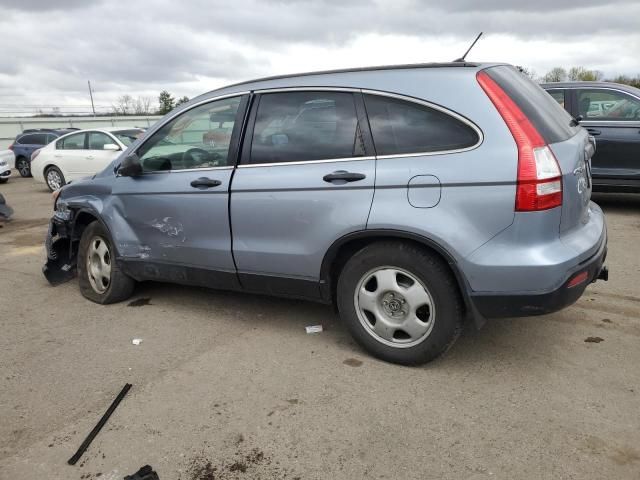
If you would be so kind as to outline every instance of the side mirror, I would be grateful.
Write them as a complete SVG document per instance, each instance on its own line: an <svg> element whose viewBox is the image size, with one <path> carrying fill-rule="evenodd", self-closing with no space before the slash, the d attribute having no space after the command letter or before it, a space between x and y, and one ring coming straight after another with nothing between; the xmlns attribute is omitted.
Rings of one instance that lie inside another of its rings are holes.
<svg viewBox="0 0 640 480"><path fill-rule="evenodd" d="M123 176L134 177L143 174L143 169L139 159L137 155L132 154L124 158L118 169L118 175Z"/></svg>
<svg viewBox="0 0 640 480"><path fill-rule="evenodd" d="M111 143L112 144L104 144L103 146L103 150L114 151L119 151L121 150L119 146Z"/></svg>

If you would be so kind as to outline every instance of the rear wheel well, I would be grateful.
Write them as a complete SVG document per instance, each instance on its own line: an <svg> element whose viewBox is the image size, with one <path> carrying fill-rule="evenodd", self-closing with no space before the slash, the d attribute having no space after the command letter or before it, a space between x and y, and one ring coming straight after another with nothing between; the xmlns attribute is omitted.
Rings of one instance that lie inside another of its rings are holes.
<svg viewBox="0 0 640 480"><path fill-rule="evenodd" d="M384 241L392 241L416 246L440 258L455 280L458 289L458 293L463 298L463 302L466 311L468 306L467 302L468 300L461 282L460 274L451 264L452 260L436 248L429 245L416 239L392 235L383 235L379 236L371 236L355 238L340 245L336 253L333 255L329 265L324 270L323 280L328 284L325 291L329 294L331 303L336 307L336 291L339 276L347 262L355 253L369 245Z"/></svg>

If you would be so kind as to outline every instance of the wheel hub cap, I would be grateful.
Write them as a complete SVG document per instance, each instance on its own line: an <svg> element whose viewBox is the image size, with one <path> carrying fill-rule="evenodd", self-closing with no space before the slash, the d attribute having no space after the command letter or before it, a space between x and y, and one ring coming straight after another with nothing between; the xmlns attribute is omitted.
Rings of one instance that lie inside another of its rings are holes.
<svg viewBox="0 0 640 480"><path fill-rule="evenodd" d="M416 276L405 270L394 267L380 267L366 273L358 283L354 297L354 301L358 317L365 330L378 341L387 345L399 348L406 348L417 345L426 339L432 331L435 319L435 310L432 298L428 290Z"/></svg>
<svg viewBox="0 0 640 480"><path fill-rule="evenodd" d="M89 281L92 287L97 293L102 294L108 289L110 284L111 264L111 257L107 242L101 237L97 236L92 238L87 251L87 272Z"/></svg>

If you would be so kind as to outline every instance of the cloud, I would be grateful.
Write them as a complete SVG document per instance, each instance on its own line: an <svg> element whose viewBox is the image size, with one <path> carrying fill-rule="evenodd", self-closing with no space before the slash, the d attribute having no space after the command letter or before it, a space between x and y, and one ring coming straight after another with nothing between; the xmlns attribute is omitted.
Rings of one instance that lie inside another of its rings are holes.
<svg viewBox="0 0 640 480"><path fill-rule="evenodd" d="M486 35L475 47L469 58L502 61L528 66L541 74L555 65L597 68L608 74L640 74L640 33L637 27L640 10L638 2L619 0L606 4L590 0L575 4L553 0L503 0L428 2L413 0L234 0L155 0L151 1L81 0L3 0L6 9L0 19L4 45L0 52L0 104L85 104L87 79L95 86L97 102L106 107L121 94L155 96L164 87L176 95L195 95L222 85L259 76L307 70L390 63L452 60L462 54L479 30Z"/></svg>

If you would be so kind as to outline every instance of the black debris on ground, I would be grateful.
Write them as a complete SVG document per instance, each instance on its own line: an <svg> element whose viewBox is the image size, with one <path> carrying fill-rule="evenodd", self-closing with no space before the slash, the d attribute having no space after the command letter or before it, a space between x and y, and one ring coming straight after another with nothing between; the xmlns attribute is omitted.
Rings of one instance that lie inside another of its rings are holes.
<svg viewBox="0 0 640 480"><path fill-rule="evenodd" d="M584 341L584 342L589 343L599 343L603 341L604 341L604 339L600 337L587 337Z"/></svg>

